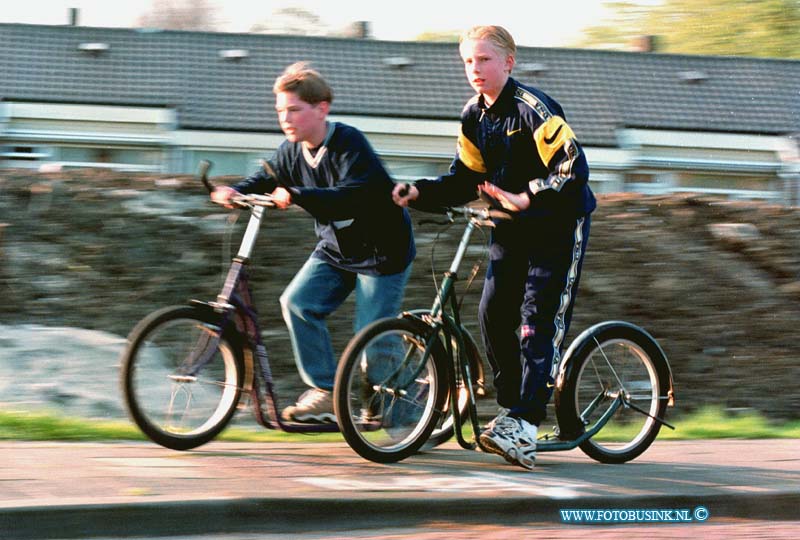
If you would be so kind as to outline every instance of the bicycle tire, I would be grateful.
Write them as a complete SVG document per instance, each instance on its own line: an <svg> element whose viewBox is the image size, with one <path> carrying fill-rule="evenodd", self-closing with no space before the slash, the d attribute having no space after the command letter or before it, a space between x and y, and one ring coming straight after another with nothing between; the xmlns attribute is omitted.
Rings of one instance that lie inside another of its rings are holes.
<svg viewBox="0 0 800 540"><path fill-rule="evenodd" d="M650 416L624 406L619 408L605 426L594 436L580 444L581 450L590 457L602 463L624 463L641 455L654 441L662 425L652 417L664 419L671 388L671 376L667 359L655 339L642 329L628 323L613 321L595 326L577 338L575 346L571 347L563 374L563 384L555 391L556 414L562 439L574 437L593 427L607 407L615 392L622 391L628 396L632 403L647 411ZM601 393L605 393L602 402L593 412L585 412L589 403Z"/></svg>
<svg viewBox="0 0 800 540"><path fill-rule="evenodd" d="M381 319L362 329L349 343L342 356L336 375L334 407L342 434L350 447L365 459L380 463L397 462L417 452L427 440L441 416L447 392L445 353L438 338L433 340L430 353L423 365L424 345L431 331L429 326L420 321L400 318ZM410 361L403 363L407 353Z"/></svg>
<svg viewBox="0 0 800 540"><path fill-rule="evenodd" d="M478 347L473 338L466 329L462 329L465 343L465 352L468 358L473 386L473 396L477 400L479 396L478 391L485 376L483 366L482 357ZM445 401L443 418L437 424L424 446L426 448L432 448L440 445L451 439L455 434L454 416L450 410L452 405L449 390ZM462 426L469 420L469 402L466 389L459 373L456 380L459 387L458 409Z"/></svg>
<svg viewBox="0 0 800 540"><path fill-rule="evenodd" d="M220 316L211 310L196 306L175 306L160 310L143 319L132 331L121 359L123 396L130 417L146 436L158 445L177 450L188 450L202 445L216 437L229 423L239 403L244 376L242 353L237 334L227 330L220 337ZM201 372L192 373L190 369L199 356L210 355Z"/></svg>

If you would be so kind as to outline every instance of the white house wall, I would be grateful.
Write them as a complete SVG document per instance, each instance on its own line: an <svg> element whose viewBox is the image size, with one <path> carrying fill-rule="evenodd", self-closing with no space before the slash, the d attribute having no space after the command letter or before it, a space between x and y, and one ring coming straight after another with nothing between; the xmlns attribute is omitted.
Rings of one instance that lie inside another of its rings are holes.
<svg viewBox="0 0 800 540"><path fill-rule="evenodd" d="M270 156L285 138L281 133L251 133L205 130L179 130L177 112L167 107L134 107L68 104L1 102L0 107L0 138L5 148L2 157L6 166L34 166L40 161L57 161L61 154L79 157L65 162L69 166L112 166L118 169L192 173L201 159L215 160L215 174L242 175L252 172L261 158ZM720 176L752 176L764 179L765 184L787 176L787 171L796 176L797 163L785 157L793 142L787 137L638 129L622 129L617 132L619 148L585 147L591 171L591 181L597 192L610 192L643 187L628 178L632 175L653 174L662 179L644 187L649 191L667 191L676 187L670 183L670 175L695 172ZM361 129L394 176L402 180L433 176L445 172L454 156L459 128L459 122L331 114L331 120L347 123ZM127 162L92 162L92 151L113 147ZM12 150L21 145L32 149L26 156ZM86 150L86 157L81 156L80 149Z"/></svg>
<svg viewBox="0 0 800 540"><path fill-rule="evenodd" d="M618 137L620 146L631 151L634 165L638 168L651 164L660 167L669 167L670 161L674 162L676 168L685 169L720 171L728 171L732 173L753 173L778 172L783 165L780 150L785 147L785 137L755 135L668 131L664 130L629 130L619 130Z"/></svg>
<svg viewBox="0 0 800 540"><path fill-rule="evenodd" d="M38 167L43 162L57 162L66 167L106 167L124 170L160 172L164 170L172 131L176 125L175 112L167 108L40 103L4 102L2 106L3 125L0 134L3 146L2 159L5 166Z"/></svg>

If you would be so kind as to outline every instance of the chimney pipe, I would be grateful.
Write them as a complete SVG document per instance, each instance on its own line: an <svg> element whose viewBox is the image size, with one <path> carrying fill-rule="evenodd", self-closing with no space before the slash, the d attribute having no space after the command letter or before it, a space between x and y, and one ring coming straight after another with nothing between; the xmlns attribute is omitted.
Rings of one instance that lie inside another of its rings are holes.
<svg viewBox="0 0 800 540"><path fill-rule="evenodd" d="M653 53L658 51L658 38L654 35L642 35L634 38L631 43L631 48L634 52Z"/></svg>
<svg viewBox="0 0 800 540"><path fill-rule="evenodd" d="M72 26L78 26L78 22L79 10L80 9L72 7L74 8L69 8L69 25Z"/></svg>
<svg viewBox="0 0 800 540"><path fill-rule="evenodd" d="M371 39L371 29L369 21L355 21L348 25L344 32L345 37L360 39Z"/></svg>

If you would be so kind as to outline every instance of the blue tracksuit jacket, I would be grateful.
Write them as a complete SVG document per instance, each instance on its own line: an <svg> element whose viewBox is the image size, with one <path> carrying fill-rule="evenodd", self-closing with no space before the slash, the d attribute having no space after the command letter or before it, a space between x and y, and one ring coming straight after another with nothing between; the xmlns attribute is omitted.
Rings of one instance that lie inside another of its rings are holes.
<svg viewBox="0 0 800 540"><path fill-rule="evenodd" d="M596 200L588 185L589 169L585 155L559 104L545 93L509 78L497 101L487 108L482 96L472 98L463 109L456 156L447 175L438 178L416 182L420 195L414 206L421 209L462 204L476 198L478 184L488 181L511 193L528 192L531 206L512 221L498 221L491 235L490 260L480 306L480 323L500 405L511 409L511 414L537 424L543 420L564 338L568 330L589 233L589 214L596 208Z"/></svg>

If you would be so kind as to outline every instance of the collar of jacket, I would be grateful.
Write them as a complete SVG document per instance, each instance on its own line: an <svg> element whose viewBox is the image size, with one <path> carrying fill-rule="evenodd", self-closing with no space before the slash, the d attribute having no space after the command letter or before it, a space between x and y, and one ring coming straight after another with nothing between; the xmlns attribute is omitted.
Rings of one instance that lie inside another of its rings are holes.
<svg viewBox="0 0 800 540"><path fill-rule="evenodd" d="M508 110L514 103L514 96L519 83L511 77L509 77L505 85L498 98L490 107L486 107L484 96L480 95L478 102L478 104L482 112L495 115Z"/></svg>

